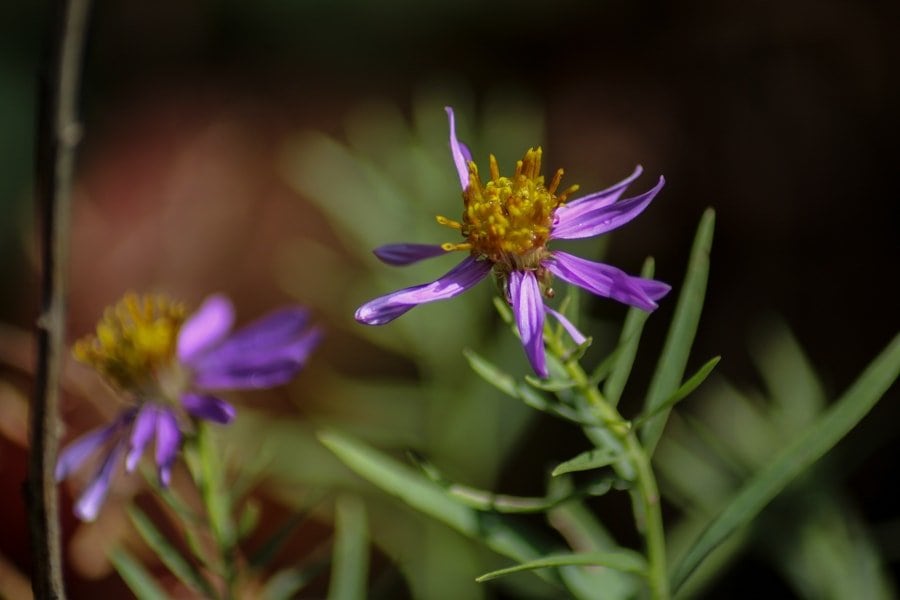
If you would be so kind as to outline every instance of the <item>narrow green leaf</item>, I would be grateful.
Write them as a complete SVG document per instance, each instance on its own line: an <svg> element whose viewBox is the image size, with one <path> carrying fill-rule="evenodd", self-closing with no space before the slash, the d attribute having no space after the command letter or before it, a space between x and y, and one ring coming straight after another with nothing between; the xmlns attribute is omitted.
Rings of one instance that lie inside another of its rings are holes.
<svg viewBox="0 0 900 600"><path fill-rule="evenodd" d="M238 539L243 540L253 533L259 522L261 514L260 503L251 499L246 502L238 520Z"/></svg>
<svg viewBox="0 0 900 600"><path fill-rule="evenodd" d="M721 360L721 356L717 356L708 361L671 396L650 413L642 415L635 419L633 425L635 427L639 427L658 414L669 409L692 393L698 387L702 384Z"/></svg>
<svg viewBox="0 0 900 600"><path fill-rule="evenodd" d="M687 271L664 346L649 388L645 402L644 413L651 414L671 396L680 385L687 364L690 351L697 329L704 301L709 269L709 257L714 234L715 212L708 208L701 218L691 252ZM645 423L641 431L641 439L648 455L652 455L665 426L669 410L663 410Z"/></svg>
<svg viewBox="0 0 900 600"><path fill-rule="evenodd" d="M295 567L291 567L279 571L272 576L267 582L261 593L262 600L291 600L311 580L310 573Z"/></svg>
<svg viewBox="0 0 900 600"><path fill-rule="evenodd" d="M712 550L752 519L795 478L820 458L857 425L893 383L900 372L900 335L897 335L888 346L869 366L845 394L799 435L766 466L754 475L736 494L717 517L707 526L673 571L673 588L677 590Z"/></svg>
<svg viewBox="0 0 900 600"><path fill-rule="evenodd" d="M112 564L128 587L138 600L166 600L169 596L160 587L156 581L140 562L136 560L125 550L121 548L115 548L108 556Z"/></svg>
<svg viewBox="0 0 900 600"><path fill-rule="evenodd" d="M590 375L589 380L590 384L595 387L607 379L613 371L621 355L623 348L621 344L605 357L601 363L597 365Z"/></svg>
<svg viewBox="0 0 900 600"><path fill-rule="evenodd" d="M494 295L493 298L493 303L497 311L504 323L511 326L514 325L514 320L512 312L508 304L498 296Z"/></svg>
<svg viewBox="0 0 900 600"><path fill-rule="evenodd" d="M601 566L611 568L621 572L641 574L646 570L646 562L643 556L630 550L623 549L613 552L596 552L580 554L563 554L547 556L511 567L490 572L475 578L479 583L517 572L552 567L575 566Z"/></svg>
<svg viewBox="0 0 900 600"><path fill-rule="evenodd" d="M199 465L201 471L200 486L203 501L212 530L219 547L228 553L236 542L236 528L232 519L231 510L232 499L230 491L224 482L224 465L209 426L201 421L198 425L195 439Z"/></svg>
<svg viewBox="0 0 900 600"><path fill-rule="evenodd" d="M564 379L551 379L543 380L530 374L526 374L525 377L526 382L533 387L541 390L555 392L571 388L577 385L575 381Z"/></svg>
<svg viewBox="0 0 900 600"><path fill-rule="evenodd" d="M533 560L547 551L546 543L529 535L519 527L511 525L499 515L480 512L462 504L439 486L367 444L332 430L318 432L319 441L328 448L352 470L389 494L398 498L413 508L447 525L470 538L478 540L497 553L519 561Z"/></svg>
<svg viewBox="0 0 900 600"><path fill-rule="evenodd" d="M328 594L328 600L352 600L365 598L368 572L368 529L365 505L359 497L351 495L343 495L338 497L335 508L335 538L331 576Z"/></svg>
<svg viewBox="0 0 900 600"><path fill-rule="evenodd" d="M462 353L474 371L486 381L504 393L514 398L519 398L519 394L517 389L518 385L517 381L513 377L485 359L469 348L465 348Z"/></svg>
<svg viewBox="0 0 900 600"><path fill-rule="evenodd" d="M612 406L616 406L621 398L622 393L629 378L640 340L644 325L650 313L632 306L628 311L619 339L618 346L614 352L616 359L611 366L612 370L603 388L603 395ZM656 269L653 257L647 257L644 262L641 272L641 277L652 278ZM600 380L596 373L592 375L592 380L596 379L596 385Z"/></svg>
<svg viewBox="0 0 900 600"><path fill-rule="evenodd" d="M186 585L195 590L202 593L208 597L215 597L216 593L212 586L193 564L183 557L179 551L166 540L165 536L160 532L146 514L133 505L128 508L129 515L137 531L163 563L174 575Z"/></svg>
<svg viewBox="0 0 900 600"><path fill-rule="evenodd" d="M551 475L555 477L567 473L590 470L600 468L611 464L616 461L619 455L610 448L596 448L591 450L584 452L558 465L553 470Z"/></svg>

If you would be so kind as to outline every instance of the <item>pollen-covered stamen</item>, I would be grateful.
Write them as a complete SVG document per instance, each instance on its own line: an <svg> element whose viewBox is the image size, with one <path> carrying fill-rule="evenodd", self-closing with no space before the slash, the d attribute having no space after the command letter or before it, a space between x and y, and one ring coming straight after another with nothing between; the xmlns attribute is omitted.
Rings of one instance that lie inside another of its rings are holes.
<svg viewBox="0 0 900 600"><path fill-rule="evenodd" d="M72 352L77 360L92 366L112 384L122 389L140 393L150 385L155 385L163 371L176 363L175 356L178 334L186 316L185 307L161 295L146 295L142 298L130 292L116 305L107 309L96 329L96 335L90 335L76 342Z"/></svg>
<svg viewBox="0 0 900 600"><path fill-rule="evenodd" d="M473 162L469 162L469 182L463 193L464 209L462 223L439 216L438 223L461 231L466 240L464 244L447 243L442 246L445 250L468 250L474 255L485 258L508 269L531 269L539 267L546 254L546 246L552 225L554 212L578 186L572 186L557 195L557 191L563 174L562 168L556 172L549 186L545 186L541 170L542 149L528 149L522 160L517 161L513 177L502 177L496 159L492 154L489 161L490 180L482 184L477 167Z"/></svg>

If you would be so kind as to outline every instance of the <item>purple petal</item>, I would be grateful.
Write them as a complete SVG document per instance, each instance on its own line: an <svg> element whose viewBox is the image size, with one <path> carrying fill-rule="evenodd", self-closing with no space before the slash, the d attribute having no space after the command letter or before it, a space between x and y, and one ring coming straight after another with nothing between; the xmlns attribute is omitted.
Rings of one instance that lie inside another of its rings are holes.
<svg viewBox="0 0 900 600"><path fill-rule="evenodd" d="M444 108L449 118L450 134L450 146L453 159L458 175L462 189L465 190L469 183L469 178L468 163L471 159L471 152L458 141L455 126L455 116L452 108L448 106Z"/></svg>
<svg viewBox="0 0 900 600"><path fill-rule="evenodd" d="M176 418L172 411L167 409L160 409L156 421L156 433L155 456L161 484L168 487L171 479L171 471L178 453L181 439L181 435Z"/></svg>
<svg viewBox="0 0 900 600"><path fill-rule="evenodd" d="M107 443L110 438L120 431L123 425L133 417L133 411L125 411L114 422L104 427L95 429L81 436L65 448L59 455L55 469L55 481L61 481L69 476L73 471L77 469L96 451Z"/></svg>
<svg viewBox="0 0 900 600"><path fill-rule="evenodd" d="M293 343L306 332L308 320L308 310L294 306L275 311L245 326L230 336L223 342L192 360L189 364L195 371L202 372L218 365L230 363L261 353L265 353L274 348L278 349Z"/></svg>
<svg viewBox="0 0 900 600"><path fill-rule="evenodd" d="M513 309L522 343L529 361L534 370L539 376L544 378L548 376L543 340L544 308L540 287L533 271L512 271L509 277L509 290Z"/></svg>
<svg viewBox="0 0 900 600"><path fill-rule="evenodd" d="M132 427L129 450L126 456L126 460L125 467L127 472L132 472L139 462L147 445L152 437L156 428L157 410L153 404L147 403L142 408L138 414Z"/></svg>
<svg viewBox="0 0 900 600"><path fill-rule="evenodd" d="M179 334L177 346L177 354L180 361L187 364L208 349L213 347L226 337L234 322L234 309L232 303L225 297L221 295L215 295L208 298L201 306L183 325Z"/></svg>
<svg viewBox="0 0 900 600"><path fill-rule="evenodd" d="M587 339L575 326L571 321L566 318L563 314L549 307L545 306L545 311L555 317L567 332L575 343L579 346L584 343Z"/></svg>
<svg viewBox="0 0 900 600"><path fill-rule="evenodd" d="M421 260L445 254L447 252L439 245L405 243L407 244L391 244L378 247L373 252L378 259L387 264L398 266L403 266L415 263Z"/></svg>
<svg viewBox="0 0 900 600"><path fill-rule="evenodd" d="M312 351L322 338L320 329L312 328L289 340L282 340L269 346L259 346L250 351L245 350L241 345L217 350L214 354L215 360L205 358L201 366L195 368L194 383L198 388L210 390L235 389L254 389L267 388L283 384L291 380L304 365Z"/></svg>
<svg viewBox="0 0 900 600"><path fill-rule="evenodd" d="M355 317L358 322L369 325L384 325L420 304L452 298L462 293L479 282L490 272L493 264L488 261L481 261L469 256L435 282L405 288L367 302L357 309Z"/></svg>
<svg viewBox="0 0 900 600"><path fill-rule="evenodd" d="M182 404L187 412L195 417L221 424L228 424L236 417L236 411L234 407L228 403L214 396L194 394L186 394L181 397Z"/></svg>
<svg viewBox="0 0 900 600"><path fill-rule="evenodd" d="M661 177L658 184L653 188L645 193L630 199L598 207L586 212L572 211L566 212L561 208L556 212L557 220L551 232L551 239L577 239L596 236L613 230L627 223L639 215L650 203L662 188L665 182L665 178Z"/></svg>
<svg viewBox="0 0 900 600"><path fill-rule="evenodd" d="M632 174L625 179L614 185L601 191L595 192L568 202L560 210L564 208L568 210L578 209L584 211L588 211L614 203L624 192L627 187L642 174L643 170L642 165L637 165Z"/></svg>
<svg viewBox="0 0 900 600"><path fill-rule="evenodd" d="M553 274L569 283L580 287L596 295L611 298L617 301L649 311L657 308L656 300L660 299L672 288L661 282L628 275L615 267L590 261L562 252L554 252L551 260L547 261L546 265Z"/></svg>
<svg viewBox="0 0 900 600"><path fill-rule="evenodd" d="M90 522L96 519L109 491L111 480L120 457L124 449L124 439L115 444L108 454L99 470L77 501L74 507L74 512L81 520Z"/></svg>

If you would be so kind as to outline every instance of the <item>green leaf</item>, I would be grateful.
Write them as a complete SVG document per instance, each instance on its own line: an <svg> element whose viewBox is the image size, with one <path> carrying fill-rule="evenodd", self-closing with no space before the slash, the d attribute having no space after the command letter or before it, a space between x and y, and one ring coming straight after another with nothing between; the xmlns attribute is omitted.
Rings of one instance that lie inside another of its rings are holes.
<svg viewBox="0 0 900 600"><path fill-rule="evenodd" d="M559 464L553 470L551 475L555 477L566 473L590 470L600 468L611 464L616 461L619 455L610 448L597 448L584 452L571 459Z"/></svg>
<svg viewBox="0 0 900 600"><path fill-rule="evenodd" d="M307 571L294 567L277 571L267 582L262 591L261 596L262 600L289 600L295 597L298 592L312 579L313 574Z"/></svg>
<svg viewBox="0 0 900 600"><path fill-rule="evenodd" d="M141 563L136 560L125 550L121 548L115 548L109 555L110 561L128 587L138 600L164 600L168 599L168 594L160 588L157 582Z"/></svg>
<svg viewBox="0 0 900 600"><path fill-rule="evenodd" d="M639 344L644 325L650 313L632 306L628 311L619 339L618 346L610 358L615 355L615 360L611 365L612 369L603 389L603 394L612 407L617 405L630 375ZM644 262L641 273L641 277L652 278L656 269L653 257L648 257ZM590 379L599 385L601 378L597 373L600 369L599 366Z"/></svg>
<svg viewBox="0 0 900 600"><path fill-rule="evenodd" d="M528 384L538 389L546 391L555 392L575 387L578 384L570 379L551 379L543 380L535 376L526 373L525 379Z"/></svg>
<svg viewBox="0 0 900 600"><path fill-rule="evenodd" d="M702 216L694 241L689 260L688 268L668 334L645 400L644 414L652 414L679 388L685 370L690 351L698 326L703 305L709 270L709 257L714 233L715 213L712 209L707 209ZM641 431L641 440L649 457L652 455L665 426L669 410L663 410L645 423Z"/></svg>
<svg viewBox="0 0 900 600"><path fill-rule="evenodd" d="M260 503L251 499L246 502L238 521L238 539L243 540L253 533L259 523L261 511Z"/></svg>
<svg viewBox="0 0 900 600"><path fill-rule="evenodd" d="M335 508L335 538L331 577L328 594L328 600L351 600L365 598L368 569L368 549L367 520L365 506L359 497L351 495L343 495L338 497Z"/></svg>
<svg viewBox="0 0 900 600"><path fill-rule="evenodd" d="M165 536L160 532L146 514L133 505L128 508L128 512L138 532L145 541L168 569L180 580L186 585L208 597L216 597L216 593L213 587L192 563L185 559L177 549L166 540Z"/></svg>
<svg viewBox="0 0 900 600"><path fill-rule="evenodd" d="M514 398L519 398L518 383L515 378L480 356L473 350L466 348L462 352L474 371L486 381L504 393Z"/></svg>
<svg viewBox="0 0 900 600"><path fill-rule="evenodd" d="M673 571L672 580L674 589L679 588L710 552L737 530L752 519L793 480L826 453L857 425L893 383L900 372L900 335L896 335L888 346L869 366L845 394L799 435L766 466L754 475L729 502L718 516L707 526Z"/></svg>
<svg viewBox="0 0 900 600"><path fill-rule="evenodd" d="M480 541L486 546L499 554L523 562L537 558L546 552L546 543L527 535L521 528L509 523L499 515L480 512L462 504L439 486L367 444L332 430L324 430L317 433L320 442L328 448L352 470L389 494L396 497L413 508L445 524L468 537Z"/></svg>
<svg viewBox="0 0 900 600"><path fill-rule="evenodd" d="M721 360L721 356L716 356L703 365L698 371L683 384L679 388L674 394L661 404L652 412L645 415L641 415L634 420L634 426L639 427L656 415L671 408L689 395L698 387L702 384Z"/></svg>
<svg viewBox="0 0 900 600"><path fill-rule="evenodd" d="M475 578L479 583L517 572L552 567L559 567L579 565L584 566L601 566L611 568L621 572L641 574L646 571L646 561L639 553L622 549L614 552L597 552L578 554L563 554L547 556L511 567L490 572Z"/></svg>

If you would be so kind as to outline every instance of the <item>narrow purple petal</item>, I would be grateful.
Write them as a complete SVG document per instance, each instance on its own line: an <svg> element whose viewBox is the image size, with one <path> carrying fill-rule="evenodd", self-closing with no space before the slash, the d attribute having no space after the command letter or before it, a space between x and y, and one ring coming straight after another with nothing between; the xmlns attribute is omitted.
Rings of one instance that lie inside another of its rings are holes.
<svg viewBox="0 0 900 600"><path fill-rule="evenodd" d="M236 417L236 411L234 407L228 403L214 396L194 394L186 394L181 397L182 404L187 412L195 417L221 424L228 424Z"/></svg>
<svg viewBox="0 0 900 600"><path fill-rule="evenodd" d="M222 364L228 364L269 351L274 348L278 349L293 343L306 332L309 318L308 310L293 306L277 310L241 328L215 347L196 357L188 364L197 372L203 372Z"/></svg>
<svg viewBox="0 0 900 600"><path fill-rule="evenodd" d="M509 290L513 309L522 343L529 361L537 374L545 379L548 375L543 340L544 307L539 284L533 271L512 271L509 277Z"/></svg>
<svg viewBox="0 0 900 600"><path fill-rule="evenodd" d="M321 340L321 330L314 328L302 332L288 340L281 340L268 346L259 345L249 350L240 345L215 351L213 356L204 358L201 364L195 366L194 383L197 388L209 390L236 389L256 389L272 387L283 384L291 380L304 365L313 350Z"/></svg>
<svg viewBox="0 0 900 600"><path fill-rule="evenodd" d="M613 230L627 223L639 215L650 203L662 188L665 182L664 177L660 177L658 184L648 191L633 198L611 204L604 205L589 211L579 213L575 211L566 212L561 209L556 212L557 220L551 232L551 239L577 239L596 236Z"/></svg>
<svg viewBox="0 0 900 600"><path fill-rule="evenodd" d="M445 254L447 252L439 245L420 244L410 243L404 243L402 244L391 244L378 247L373 252L378 259L387 264L398 266L403 266L415 263L421 260Z"/></svg>
<svg viewBox="0 0 900 600"><path fill-rule="evenodd" d="M355 317L358 322L369 325L383 325L400 316L419 304L452 298L462 293L479 282L490 272L493 264L488 261L481 261L469 256L440 278L433 282L405 288L375 299L364 304L357 309Z"/></svg>
<svg viewBox="0 0 900 600"><path fill-rule="evenodd" d="M168 487L171 479L171 471L178 453L181 439L181 435L175 415L169 409L160 409L156 421L155 459L158 469L161 485Z"/></svg>
<svg viewBox="0 0 900 600"><path fill-rule="evenodd" d="M65 448L59 455L55 469L55 481L61 481L66 478L77 469L93 454L110 440L116 434L121 430L122 426L133 417L133 411L127 411L119 415L114 422L104 427L95 429L81 436Z"/></svg>
<svg viewBox="0 0 900 600"><path fill-rule="evenodd" d="M643 170L642 165L637 165L632 174L618 183L606 189L596 192L587 195L568 202L563 206L567 209L573 209L578 208L590 211L600 207L614 203L624 192L627 187L642 174Z"/></svg>
<svg viewBox="0 0 900 600"><path fill-rule="evenodd" d="M234 309L232 303L225 297L221 295L215 295L208 298L201 306L183 325L179 334L177 346L177 354L182 363L188 363L196 357L217 344L226 337L234 322Z"/></svg>
<svg viewBox="0 0 900 600"><path fill-rule="evenodd" d="M628 275L615 267L590 261L562 252L554 252L552 258L545 265L556 276L571 284L578 286L596 295L611 298L620 302L649 311L655 310L657 306L655 301L660 299L670 290L670 286L661 282Z"/></svg>
<svg viewBox="0 0 900 600"><path fill-rule="evenodd" d="M561 313L549 307L545 306L547 313L555 317L567 332L575 343L580 346L588 339L575 327L575 325Z"/></svg>
<svg viewBox="0 0 900 600"><path fill-rule="evenodd" d="M146 403L141 409L136 418L132 428L129 447L126 457L125 467L127 472L132 472L136 467L140 460L147 445L155 432L157 416L157 408L151 403Z"/></svg>
<svg viewBox="0 0 900 600"><path fill-rule="evenodd" d="M461 144L457 138L455 126L455 116L452 108L448 106L444 108L449 118L450 134L450 145L452 157L456 168L462 189L465 190L469 183L468 161L471 160L471 152Z"/></svg>
<svg viewBox="0 0 900 600"><path fill-rule="evenodd" d="M96 519L109 491L111 480L125 445L123 439L116 443L105 458L102 466L78 499L74 507L74 512L79 519L89 522Z"/></svg>

